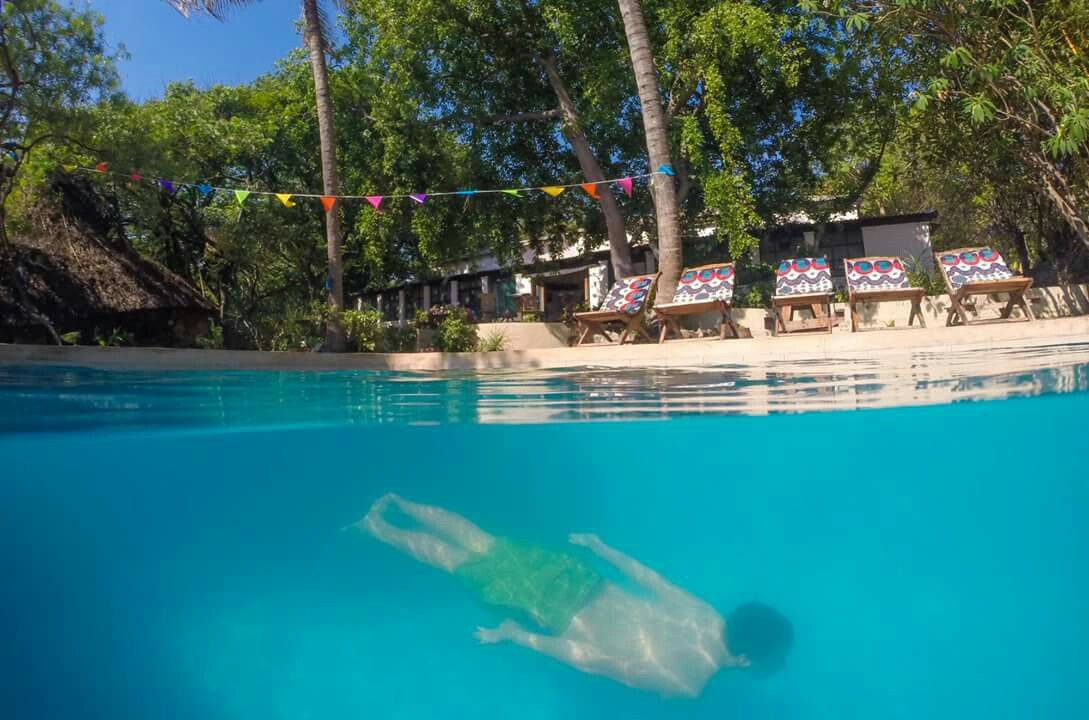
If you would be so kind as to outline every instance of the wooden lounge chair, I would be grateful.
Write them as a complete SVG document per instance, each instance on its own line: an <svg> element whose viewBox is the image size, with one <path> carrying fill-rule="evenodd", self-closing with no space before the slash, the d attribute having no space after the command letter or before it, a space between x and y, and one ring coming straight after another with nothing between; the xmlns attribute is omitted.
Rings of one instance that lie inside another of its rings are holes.
<svg viewBox="0 0 1089 720"><path fill-rule="evenodd" d="M872 256L860 258L844 259L844 266L848 292L852 333L858 330L859 320L856 303L910 300L911 306L907 325L912 327L915 317L919 317L920 327L925 328L925 320L921 308L921 301L925 294L925 290L912 287L901 259L897 257Z"/></svg>
<svg viewBox="0 0 1089 720"><path fill-rule="evenodd" d="M829 262L826 257L786 259L782 261L777 270L775 295L772 300L776 334L795 332L801 330L825 330L831 333L834 321L831 310L833 287ZM800 307L811 309L813 319L793 321L794 310Z"/></svg>
<svg viewBox="0 0 1089 720"><path fill-rule="evenodd" d="M988 247L976 248L964 248L934 253L949 292L950 305L946 326L971 323L963 306L964 300L971 296L998 293L1008 293L1009 299L1006 305L1000 312L1000 320L1009 319L1014 305L1020 306L1027 321L1036 320L1033 311L1023 295L1032 285L1034 280L1013 274L998 251Z"/></svg>
<svg viewBox="0 0 1089 720"><path fill-rule="evenodd" d="M656 304L654 310L661 319L659 343L664 342L671 331L676 335L680 335L679 319L683 316L717 311L720 315L719 334L721 339L725 339L728 329L734 337L741 337L738 328L730 316L730 312L736 276L733 263L718 263L684 269L671 302Z"/></svg>
<svg viewBox="0 0 1089 720"><path fill-rule="evenodd" d="M648 300L660 275L656 273L651 275L632 276L617 281L610 290L598 311L575 313L574 317L577 323L579 334L577 345L581 345L596 333L602 333L611 343L612 339L604 326L608 323L622 323L623 327L617 343L622 344L638 333L650 340L642 326Z"/></svg>

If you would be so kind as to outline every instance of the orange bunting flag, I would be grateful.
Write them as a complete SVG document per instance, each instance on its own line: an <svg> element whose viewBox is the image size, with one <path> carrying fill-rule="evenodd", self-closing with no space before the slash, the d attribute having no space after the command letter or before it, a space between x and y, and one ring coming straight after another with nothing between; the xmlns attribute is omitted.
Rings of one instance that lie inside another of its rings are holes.
<svg viewBox="0 0 1089 720"><path fill-rule="evenodd" d="M95 167L98 172L103 173L107 172L108 167L107 163L103 162L99 162Z"/></svg>
<svg viewBox="0 0 1089 720"><path fill-rule="evenodd" d="M557 186L548 186L540 188L542 191L548 194L553 197L555 197L564 192L565 188Z"/></svg>
<svg viewBox="0 0 1089 720"><path fill-rule="evenodd" d="M617 183L628 197L632 197L633 191L633 179L629 177L627 178L618 179Z"/></svg>
<svg viewBox="0 0 1089 720"><path fill-rule="evenodd" d="M284 206L290 208L295 207L296 203L292 201L292 195L290 194L277 193L276 196Z"/></svg>
<svg viewBox="0 0 1089 720"><path fill-rule="evenodd" d="M336 197L332 196L322 196L320 199L322 204L324 208L327 213L332 211L336 203Z"/></svg>
<svg viewBox="0 0 1089 720"><path fill-rule="evenodd" d="M383 200L385 196L366 196L365 200L366 199L372 206L376 211L380 211L380 207Z"/></svg>
<svg viewBox="0 0 1089 720"><path fill-rule="evenodd" d="M600 199L598 193L597 185L593 183L582 183L581 186L583 190L595 200Z"/></svg>

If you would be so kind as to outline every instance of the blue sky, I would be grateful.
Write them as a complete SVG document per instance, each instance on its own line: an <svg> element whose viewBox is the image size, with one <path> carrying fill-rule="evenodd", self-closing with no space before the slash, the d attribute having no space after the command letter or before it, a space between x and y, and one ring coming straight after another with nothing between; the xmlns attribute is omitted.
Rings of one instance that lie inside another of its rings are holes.
<svg viewBox="0 0 1089 720"><path fill-rule="evenodd" d="M92 8L106 18L105 33L111 46L125 45L132 58L120 66L124 88L131 97L141 100L161 95L167 81L191 79L202 87L214 84L237 84L249 81L273 68L275 62L303 42L295 27L300 14L300 0L262 0L248 7L231 9L224 23L205 17L185 19L170 7L165 0L89 0Z"/></svg>

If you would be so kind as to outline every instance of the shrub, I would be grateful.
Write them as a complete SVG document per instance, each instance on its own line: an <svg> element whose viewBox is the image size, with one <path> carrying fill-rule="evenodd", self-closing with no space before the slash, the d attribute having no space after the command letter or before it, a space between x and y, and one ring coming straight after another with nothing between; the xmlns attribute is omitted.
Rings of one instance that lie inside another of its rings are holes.
<svg viewBox="0 0 1089 720"><path fill-rule="evenodd" d="M766 308L770 306L771 290L771 283L761 282L757 282L750 286L748 292L744 295L739 297L735 305L742 308Z"/></svg>
<svg viewBox="0 0 1089 720"><path fill-rule="evenodd" d="M407 326L403 328L392 327L387 328L384 336L383 351L403 353L416 351L416 346L417 332L415 327Z"/></svg>
<svg viewBox="0 0 1089 720"><path fill-rule="evenodd" d="M363 310L347 310L342 313L341 320L349 349L355 352L375 352L383 347L385 331L380 313L376 310L365 309Z"/></svg>
<svg viewBox="0 0 1089 720"><path fill-rule="evenodd" d="M196 338L196 342L199 347L203 349L224 349L224 330L222 325L213 322L210 327L207 335Z"/></svg>
<svg viewBox="0 0 1089 720"><path fill-rule="evenodd" d="M482 352L495 352L502 351L506 348L507 338L505 334L502 330L496 329L489 333L486 337L481 340L478 349Z"/></svg>
<svg viewBox="0 0 1089 720"><path fill-rule="evenodd" d="M434 338L434 343L437 349L443 352L469 352L476 349L479 341L476 326L469 322L468 315L462 308L451 308L439 325Z"/></svg>
<svg viewBox="0 0 1089 720"><path fill-rule="evenodd" d="M929 297L943 294L948 291L938 271L931 272L916 258L905 258L905 265L909 281L913 287L924 289Z"/></svg>

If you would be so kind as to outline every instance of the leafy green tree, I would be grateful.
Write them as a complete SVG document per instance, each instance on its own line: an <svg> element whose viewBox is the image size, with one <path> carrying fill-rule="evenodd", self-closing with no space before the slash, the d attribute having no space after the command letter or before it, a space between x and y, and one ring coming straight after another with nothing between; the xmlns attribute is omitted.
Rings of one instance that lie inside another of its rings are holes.
<svg viewBox="0 0 1089 720"><path fill-rule="evenodd" d="M339 187L337 171L336 150L337 146L328 67L326 56L330 49L328 19L323 5L317 0L302 0L304 39L310 61L315 93L321 152L323 193L328 196L337 196ZM342 351L346 345L344 331L338 320L343 309L342 227L340 209L335 207L326 212L327 257L329 270L327 284L328 302L333 311L327 326L327 341L331 350ZM220 18L227 7L248 4L249 0L167 0L186 16L192 11L203 11Z"/></svg>
<svg viewBox="0 0 1089 720"><path fill-rule="evenodd" d="M1089 61L1086 50L1089 33L1089 3L1084 0L1047 0L1035 3L1018 0L897 0L893 3L874 0L805 0L802 7L842 17L850 27L861 30L871 27L888 39L907 60L915 78L914 105L920 112L947 104L959 108L965 126L995 126L1016 145L1021 164L1083 244L1089 248Z"/></svg>
<svg viewBox="0 0 1089 720"><path fill-rule="evenodd" d="M20 184L33 156L51 148L77 146L86 142L89 134L87 109L93 103L116 91L117 81L114 57L107 48L102 33L102 17L88 10L77 10L51 0L19 0L0 4L0 138L2 142L0 161L0 264L25 311L47 329L57 344L62 343L46 317L35 308L23 286L20 269L9 240L9 199ZM40 165L36 177L41 177Z"/></svg>
<svg viewBox="0 0 1089 720"><path fill-rule="evenodd" d="M572 153L580 175L594 183L624 173L622 164L627 154L617 146L630 141L618 131L617 117L629 95L616 62L618 39L612 17L597 4L563 0L482 2L478 0L388 0L349 7L346 20L351 51L367 72L383 78L385 90L376 99L375 122L378 132L412 134L413 123L452 130L484 160L504 166L494 169L503 182L518 185L552 184L572 171L554 159L559 153ZM599 184L594 209L599 208L605 228L596 227L594 214L576 205L563 206L589 222L577 221L593 243L600 233L608 240L613 266L619 275L631 274L631 260L623 211L612 187ZM529 241L540 232L542 213L527 221L524 233ZM484 166L474 169L487 175Z"/></svg>

